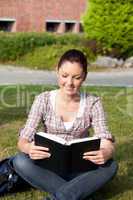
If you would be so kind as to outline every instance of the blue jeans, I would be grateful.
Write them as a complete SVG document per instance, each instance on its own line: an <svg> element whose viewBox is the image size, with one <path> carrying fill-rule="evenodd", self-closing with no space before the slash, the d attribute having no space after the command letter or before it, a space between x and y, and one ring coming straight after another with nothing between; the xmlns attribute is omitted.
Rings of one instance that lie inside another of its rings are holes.
<svg viewBox="0 0 133 200"><path fill-rule="evenodd" d="M13 164L16 171L19 175L34 187L39 189L50 193L58 200L81 200L91 195L96 191L102 187L106 183L116 174L117 168L117 164L114 160L110 160L105 164L101 166L94 170L90 170L90 171L78 174L79 173L71 174L67 174L62 177L49 170L42 168L37 165L35 165L33 161L29 158L29 156L23 153L18 153L15 157Z"/></svg>

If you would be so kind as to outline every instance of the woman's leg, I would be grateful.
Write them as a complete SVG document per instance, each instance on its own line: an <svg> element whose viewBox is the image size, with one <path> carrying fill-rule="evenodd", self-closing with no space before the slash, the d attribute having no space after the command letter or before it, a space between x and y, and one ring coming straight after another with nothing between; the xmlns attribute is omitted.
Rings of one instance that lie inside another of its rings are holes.
<svg viewBox="0 0 133 200"><path fill-rule="evenodd" d="M63 185L63 184L67 182L62 178L54 173L50 171L40 167L34 164L34 163L29 157L29 156L23 153L21 153L16 155L13 161L13 165L15 169L15 170L20 176L34 187L41 189L41 190L49 192L53 194L57 191L57 189Z"/></svg>
<svg viewBox="0 0 133 200"><path fill-rule="evenodd" d="M112 160L110 160L104 165L97 168L99 169L89 171L82 174L76 177L64 184L63 185L63 186L58 189L55 195L57 200L69 200L67 199L76 200L81 200L91 195L96 191L102 187L106 183L115 175L118 167L117 166L116 162Z"/></svg>

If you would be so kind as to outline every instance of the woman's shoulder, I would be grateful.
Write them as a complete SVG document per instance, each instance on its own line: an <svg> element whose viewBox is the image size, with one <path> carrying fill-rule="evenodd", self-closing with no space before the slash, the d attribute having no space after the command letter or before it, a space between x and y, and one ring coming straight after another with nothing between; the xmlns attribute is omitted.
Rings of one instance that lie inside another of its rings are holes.
<svg viewBox="0 0 133 200"><path fill-rule="evenodd" d="M87 111L89 108L89 110L100 101L101 101L99 96L98 96L94 94L89 93L85 93L85 98L86 96L85 100L86 104L85 102L86 108Z"/></svg>
<svg viewBox="0 0 133 200"><path fill-rule="evenodd" d="M93 94L88 92L86 93L85 94L86 100L90 102L95 102L99 100L101 98L95 94Z"/></svg>
<svg viewBox="0 0 133 200"><path fill-rule="evenodd" d="M36 96L39 98L42 98L48 96L50 92L51 91L43 91L45 92L42 92Z"/></svg>
<svg viewBox="0 0 133 200"><path fill-rule="evenodd" d="M44 101L49 99L51 94L55 92L57 90L53 90L49 91L45 91L37 95L36 98L40 100Z"/></svg>

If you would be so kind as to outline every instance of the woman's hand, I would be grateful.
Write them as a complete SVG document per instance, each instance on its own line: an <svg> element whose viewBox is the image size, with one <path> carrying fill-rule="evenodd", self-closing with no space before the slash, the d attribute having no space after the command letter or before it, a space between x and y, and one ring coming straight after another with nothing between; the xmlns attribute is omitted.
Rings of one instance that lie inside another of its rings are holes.
<svg viewBox="0 0 133 200"><path fill-rule="evenodd" d="M99 149L101 150L95 151L85 152L83 156L83 159L88 160L89 160L94 163L98 165L104 164L110 157L110 154L105 150L107 149Z"/></svg>
<svg viewBox="0 0 133 200"><path fill-rule="evenodd" d="M89 160L94 163L100 165L106 163L106 161L110 159L111 158L113 154L115 149L114 145L111 141L106 139L102 139L101 141L100 150L96 151L85 152L83 155L83 159L88 160Z"/></svg>
<svg viewBox="0 0 133 200"><path fill-rule="evenodd" d="M40 159L49 158L51 154L49 153L49 149L45 147L39 146L37 146L33 143L35 142L33 142L29 144L29 149L28 153L31 159L35 160Z"/></svg>

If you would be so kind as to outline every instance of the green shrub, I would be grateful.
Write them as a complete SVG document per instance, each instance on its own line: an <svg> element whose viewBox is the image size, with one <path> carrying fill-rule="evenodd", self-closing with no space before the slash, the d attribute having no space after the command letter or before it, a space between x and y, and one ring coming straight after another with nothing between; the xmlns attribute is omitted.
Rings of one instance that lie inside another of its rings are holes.
<svg viewBox="0 0 133 200"><path fill-rule="evenodd" d="M75 44L76 45L81 44L82 40L82 36L75 34L71 34L57 35L49 33L5 33L1 32L0 35L0 61L11 61L15 60L28 53L33 51L34 49L38 47L42 47L48 45L55 45L53 44L64 45L71 44L71 45Z"/></svg>
<svg viewBox="0 0 133 200"><path fill-rule="evenodd" d="M14 60L18 58L37 47L46 45L50 45L56 43L56 38L54 35L45 33L10 33L4 34L6 33L0 33L0 59L1 61Z"/></svg>
<svg viewBox="0 0 133 200"><path fill-rule="evenodd" d="M82 50L87 56L88 58L88 55L91 56L91 53L82 47L77 45L63 45L58 44L54 45L47 46L49 45L47 45L43 47L36 48L34 51L27 54L22 57L15 62L15 64L30 67L28 68L41 69L50 70L54 70L57 64L60 57L63 53L69 49L73 48Z"/></svg>
<svg viewBox="0 0 133 200"><path fill-rule="evenodd" d="M112 1L104 0L87 0L89 1L88 6L88 10L87 10L85 15L83 18L83 24L86 35L90 40L92 40L96 41L98 45L101 44L103 49L102 53L106 53L110 52L115 51L121 56L127 57L133 55L133 1L131 0L110 0Z"/></svg>
<svg viewBox="0 0 133 200"><path fill-rule="evenodd" d="M53 69L57 63L57 61L61 55L63 53L67 50L71 48L76 48L82 50L90 60L94 59L94 55L91 50L87 47L87 49L85 45L86 41L83 34L68 34L59 35L47 33L2 33L1 31L0 36L0 61L3 62L10 64L26 66L31 68L42 69Z"/></svg>
<svg viewBox="0 0 133 200"><path fill-rule="evenodd" d="M74 45L83 45L85 38L83 34L78 34L64 33L66 34L58 35L57 36L57 43L63 45L67 45L68 43Z"/></svg>

